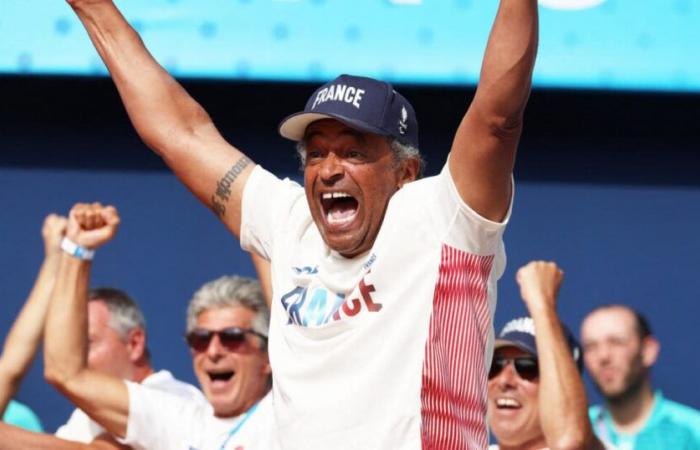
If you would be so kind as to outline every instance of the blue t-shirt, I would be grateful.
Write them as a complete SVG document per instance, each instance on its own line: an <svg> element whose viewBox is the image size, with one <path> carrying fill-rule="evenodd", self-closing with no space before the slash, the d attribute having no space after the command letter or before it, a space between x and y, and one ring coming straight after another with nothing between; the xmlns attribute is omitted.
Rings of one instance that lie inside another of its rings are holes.
<svg viewBox="0 0 700 450"><path fill-rule="evenodd" d="M651 415L640 431L635 434L620 433L615 430L609 412L601 406L592 406L589 410L589 416L595 433L602 439L606 440L614 445L620 450L656 450L663 449L686 450L700 450L700 411L664 398L661 393L657 391L654 397L654 405Z"/></svg>
<svg viewBox="0 0 700 450"><path fill-rule="evenodd" d="M37 415L27 406L21 403L11 400L9 403L3 416L3 422L13 425L32 431L39 432L43 431L41 423Z"/></svg>

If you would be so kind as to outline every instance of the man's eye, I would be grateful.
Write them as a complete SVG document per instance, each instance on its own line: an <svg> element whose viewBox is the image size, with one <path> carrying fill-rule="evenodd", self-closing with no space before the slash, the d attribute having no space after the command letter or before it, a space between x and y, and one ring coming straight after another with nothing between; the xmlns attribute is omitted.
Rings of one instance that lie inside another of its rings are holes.
<svg viewBox="0 0 700 450"><path fill-rule="evenodd" d="M322 154L320 150L308 150L306 154L306 157L309 159L317 158L321 157Z"/></svg>

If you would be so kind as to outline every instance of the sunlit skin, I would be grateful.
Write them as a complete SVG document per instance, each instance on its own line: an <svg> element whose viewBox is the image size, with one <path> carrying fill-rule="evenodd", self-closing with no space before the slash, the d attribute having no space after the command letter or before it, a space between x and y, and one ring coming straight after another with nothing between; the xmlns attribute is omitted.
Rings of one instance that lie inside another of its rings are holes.
<svg viewBox="0 0 700 450"><path fill-rule="evenodd" d="M193 368L205 396L213 407L215 415L219 417L233 417L244 413L266 394L269 388L268 379L271 372L267 352L260 349L260 338L247 334L245 343L236 351L231 351L222 345L217 334L212 338L207 349L201 352L193 351ZM251 324L255 314L251 309L241 306L229 306L225 307L208 309L197 315L196 328L211 330L222 330L229 327L251 328ZM213 379L212 375L226 375L228 379Z"/></svg>
<svg viewBox="0 0 700 450"><path fill-rule="evenodd" d="M357 131L334 119L324 119L312 123L307 127L305 135L306 149L306 161L304 169L305 190L312 216L324 240L329 247L348 258L362 254L372 247L382 223L389 200L394 193L406 183L415 180L418 172L418 162L411 160L398 165L388 140L382 136ZM329 219L329 208L332 204L327 200L324 204L323 195L346 193L355 201L348 199L345 207L346 213L341 219Z"/></svg>
<svg viewBox="0 0 700 450"><path fill-rule="evenodd" d="M491 431L496 438L501 449L517 448L522 450L529 449L539 449L547 447L540 423L538 404L538 395L539 387L538 380L528 381L519 377L511 361L499 374L488 381L488 393L487 418ZM511 346L495 349L494 357L501 357L512 358L532 355L517 347ZM508 407L499 406L498 402L508 399L517 403Z"/></svg>
<svg viewBox="0 0 700 450"><path fill-rule="evenodd" d="M633 314L625 308L614 307L598 310L590 314L583 322L581 328L581 335L584 352L584 362L589 373L603 395L607 397L614 398L625 395L629 390L639 386L648 368L644 364L642 354L642 341L636 328L636 322Z"/></svg>
<svg viewBox="0 0 700 450"><path fill-rule="evenodd" d="M143 349L136 349L129 345L126 340L115 330L109 326L110 313L105 303L98 300L88 302L88 348L87 363L89 368L121 379L134 380L134 362L141 356Z"/></svg>

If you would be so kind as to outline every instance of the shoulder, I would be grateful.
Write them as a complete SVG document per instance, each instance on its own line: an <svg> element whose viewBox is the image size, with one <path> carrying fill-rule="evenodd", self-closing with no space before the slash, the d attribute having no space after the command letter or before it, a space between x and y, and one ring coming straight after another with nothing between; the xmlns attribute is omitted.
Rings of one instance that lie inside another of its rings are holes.
<svg viewBox="0 0 700 450"><path fill-rule="evenodd" d="M36 431L38 432L43 431L41 423L37 415L27 406L17 401L11 400L6 409L5 413L2 418L4 422L32 431Z"/></svg>
<svg viewBox="0 0 700 450"><path fill-rule="evenodd" d="M167 370L161 370L152 374L143 381L143 385L165 391L172 394L190 399L196 400L205 399L202 393L198 388L191 384L177 379Z"/></svg>
<svg viewBox="0 0 700 450"><path fill-rule="evenodd" d="M689 425L698 430L700 430L700 411L689 406L664 398L663 402L663 411L664 415L671 418L675 422Z"/></svg>

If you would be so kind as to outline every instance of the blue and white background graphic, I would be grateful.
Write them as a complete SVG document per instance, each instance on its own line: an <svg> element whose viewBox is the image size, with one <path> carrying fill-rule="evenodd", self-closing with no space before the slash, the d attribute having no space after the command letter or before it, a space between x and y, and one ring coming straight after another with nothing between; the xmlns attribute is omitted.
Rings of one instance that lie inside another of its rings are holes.
<svg viewBox="0 0 700 450"><path fill-rule="evenodd" d="M439 84L470 84L476 81L486 39L498 2L494 0L117 0L118 5L160 62L176 76L239 79L304 81L326 80L344 72L377 77L396 82ZM538 86L700 92L700 0L541 0L541 42L534 83ZM0 0L0 73L97 75L106 72L75 15L63 0Z"/></svg>

